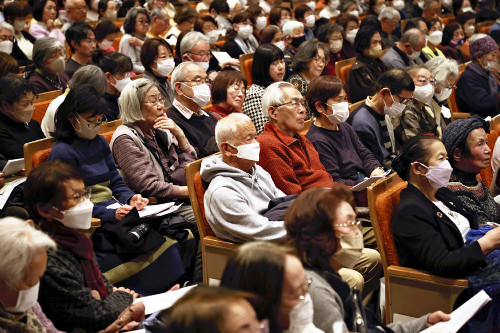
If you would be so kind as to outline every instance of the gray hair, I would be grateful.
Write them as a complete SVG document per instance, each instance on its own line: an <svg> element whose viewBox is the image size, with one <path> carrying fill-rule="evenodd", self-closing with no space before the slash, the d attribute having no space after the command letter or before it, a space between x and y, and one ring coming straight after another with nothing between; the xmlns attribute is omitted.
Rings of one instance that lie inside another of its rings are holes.
<svg viewBox="0 0 500 333"><path fill-rule="evenodd" d="M416 28L412 28L404 32L400 41L400 43L404 44L409 43L412 48L416 46L421 40L422 37L423 39L423 34L420 30Z"/></svg>
<svg viewBox="0 0 500 333"><path fill-rule="evenodd" d="M240 131L241 126L249 123L253 125L251 119L246 115L242 113L237 112L229 115L223 118L217 122L215 129L215 137L217 145L220 151L221 143L226 142L230 142L234 140L238 135Z"/></svg>
<svg viewBox="0 0 500 333"><path fill-rule="evenodd" d="M11 32L12 36L13 37L14 37L14 33L15 33L13 26L6 22L1 22L0 25L0 30L5 29L9 30Z"/></svg>
<svg viewBox="0 0 500 333"><path fill-rule="evenodd" d="M34 64L38 67L42 67L42 64L50 57L52 53L56 51L61 50L65 53L65 49L63 45L55 38L51 37L43 37L36 40L33 47L33 54L32 59Z"/></svg>
<svg viewBox="0 0 500 333"><path fill-rule="evenodd" d="M469 36L469 45L476 41L477 40L481 39L488 36L487 34L481 33L475 33L477 34L473 34L470 38Z"/></svg>
<svg viewBox="0 0 500 333"><path fill-rule="evenodd" d="M304 27L304 26L301 22L293 20L292 20L284 24L282 31L283 29L283 37L290 36L292 36L295 29L297 28Z"/></svg>
<svg viewBox="0 0 500 333"><path fill-rule="evenodd" d="M87 65L80 68L75 72L73 76L69 82L69 88L72 89L77 86L84 84L90 84L96 88L100 93L104 94L107 89L107 79L103 71L99 67L92 65Z"/></svg>
<svg viewBox="0 0 500 333"><path fill-rule="evenodd" d="M209 45L210 45L208 37L206 37L203 33L196 31L192 31L184 35L184 36L181 41L180 48L180 56L182 57L184 54L189 53L196 44L201 41L205 42Z"/></svg>
<svg viewBox="0 0 500 333"><path fill-rule="evenodd" d="M157 7L153 9L150 14L151 21L152 21L154 17L158 17L159 19L163 19L167 14L166 10L164 8L160 7Z"/></svg>
<svg viewBox="0 0 500 333"><path fill-rule="evenodd" d="M15 287L25 276L29 266L33 260L36 253L41 250L49 251L50 250L56 250L57 245L48 235L36 229L21 219L14 217L7 217L0 220L1 229L0 230L0 244L3 244L0 248L0 279L4 281L10 288L15 289Z"/></svg>
<svg viewBox="0 0 500 333"><path fill-rule="evenodd" d="M156 82L144 78L133 81L126 86L122 91L118 99L118 103L120 111L120 117L125 125L128 124L133 124L144 119L142 112L142 104L144 101L147 93L151 88L155 87L159 88Z"/></svg>
<svg viewBox="0 0 500 333"><path fill-rule="evenodd" d="M381 12L378 17L379 22L380 21L384 18L387 18L388 20L392 20L396 17L399 21L401 18L400 13L395 9L392 7L385 7Z"/></svg>
<svg viewBox="0 0 500 333"><path fill-rule="evenodd" d="M281 82L276 82L268 86L263 93L262 102L261 101L263 115L269 120L270 118L268 110L270 106L276 106L285 102L285 98L281 88L286 87L291 87L296 89L295 86L288 82L280 81Z"/></svg>
<svg viewBox="0 0 500 333"><path fill-rule="evenodd" d="M435 89L440 89L444 88L447 84L448 77L458 78L459 70L458 64L456 60L455 60L440 56L438 56L431 59L424 64L427 69L429 70L436 81L435 85Z"/></svg>
<svg viewBox="0 0 500 333"><path fill-rule="evenodd" d="M172 73L171 80L171 85L175 92L175 84L179 81L184 81L186 76L188 73L190 67L195 66L202 68L200 66L192 62L183 62L176 66Z"/></svg>

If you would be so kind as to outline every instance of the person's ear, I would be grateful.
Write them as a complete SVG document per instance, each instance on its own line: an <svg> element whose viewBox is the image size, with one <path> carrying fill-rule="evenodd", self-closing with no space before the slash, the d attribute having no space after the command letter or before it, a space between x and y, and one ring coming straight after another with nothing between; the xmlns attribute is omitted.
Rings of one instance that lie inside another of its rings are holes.
<svg viewBox="0 0 500 333"><path fill-rule="evenodd" d="M277 114L278 108L274 106L269 106L268 110L269 118L273 120L276 120L277 118Z"/></svg>
<svg viewBox="0 0 500 333"><path fill-rule="evenodd" d="M418 162L412 162L410 165L412 170L414 174L419 175L423 175L426 174L422 172L423 170L421 169L426 169Z"/></svg>
<svg viewBox="0 0 500 333"><path fill-rule="evenodd" d="M232 147L226 142L222 142L220 148L221 154L224 156L229 157L233 155L233 154L230 150Z"/></svg>
<svg viewBox="0 0 500 333"><path fill-rule="evenodd" d="M461 159L460 152L459 148L455 148L455 150L453 152L453 160L457 162L459 162Z"/></svg>
<svg viewBox="0 0 500 333"><path fill-rule="evenodd" d="M76 50L76 49L79 45L80 44L76 43L77 42L73 40L71 41L70 42L71 46Z"/></svg>
<svg viewBox="0 0 500 333"><path fill-rule="evenodd" d="M174 88L177 94L180 95L184 95L184 94L181 88L182 85L181 82L176 82L174 86Z"/></svg>
<svg viewBox="0 0 500 333"><path fill-rule="evenodd" d="M286 35L285 40L287 43L287 44L291 44L292 40L292 37L291 36L287 36Z"/></svg>
<svg viewBox="0 0 500 333"><path fill-rule="evenodd" d="M323 102L320 101L316 101L318 102L314 102L316 103L314 104L317 111L323 114L326 112L326 108Z"/></svg>
<svg viewBox="0 0 500 333"><path fill-rule="evenodd" d="M234 23L233 24L233 29L236 31L240 30L239 29L239 28L238 24Z"/></svg>

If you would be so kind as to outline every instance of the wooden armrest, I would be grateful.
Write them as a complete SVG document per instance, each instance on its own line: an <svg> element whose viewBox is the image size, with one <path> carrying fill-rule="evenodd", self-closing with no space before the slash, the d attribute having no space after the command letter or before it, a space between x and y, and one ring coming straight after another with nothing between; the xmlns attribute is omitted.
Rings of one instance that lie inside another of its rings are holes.
<svg viewBox="0 0 500 333"><path fill-rule="evenodd" d="M203 243L204 241L205 245L209 245L213 246L226 248L230 249L234 249L238 247L240 245L238 244L233 243L225 241L213 236L207 236L203 238Z"/></svg>
<svg viewBox="0 0 500 333"><path fill-rule="evenodd" d="M454 112L453 115L455 119L464 119L470 117L471 115L470 113L460 112Z"/></svg>
<svg viewBox="0 0 500 333"><path fill-rule="evenodd" d="M440 277L430 274L425 271L400 266L390 265L387 269L388 274L403 277L405 277L433 282L455 286L459 287L463 287L468 288L469 284L468 280L464 279L456 279Z"/></svg>
<svg viewBox="0 0 500 333"><path fill-rule="evenodd" d="M148 197L149 204L158 204L158 199L155 197Z"/></svg>
<svg viewBox="0 0 500 333"><path fill-rule="evenodd" d="M97 228L101 226L101 220L98 218L92 218L91 221L91 228L89 229L93 228Z"/></svg>

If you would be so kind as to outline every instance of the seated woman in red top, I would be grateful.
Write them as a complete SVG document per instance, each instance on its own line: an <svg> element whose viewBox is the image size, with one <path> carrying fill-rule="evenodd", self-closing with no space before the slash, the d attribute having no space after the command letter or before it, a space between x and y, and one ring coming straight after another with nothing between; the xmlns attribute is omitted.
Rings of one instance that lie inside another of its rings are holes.
<svg viewBox="0 0 500 333"><path fill-rule="evenodd" d="M241 108L246 95L247 81L245 77L238 71L234 70L226 70L219 73L212 83L211 87L212 105L210 113L219 120L235 112L241 112Z"/></svg>
<svg viewBox="0 0 500 333"><path fill-rule="evenodd" d="M339 61L344 60L348 58L344 51L343 46L343 36L344 28L338 24L332 23L322 25L317 34L318 41L324 44L329 50L329 60L322 75L331 75L336 76L335 67L335 63Z"/></svg>

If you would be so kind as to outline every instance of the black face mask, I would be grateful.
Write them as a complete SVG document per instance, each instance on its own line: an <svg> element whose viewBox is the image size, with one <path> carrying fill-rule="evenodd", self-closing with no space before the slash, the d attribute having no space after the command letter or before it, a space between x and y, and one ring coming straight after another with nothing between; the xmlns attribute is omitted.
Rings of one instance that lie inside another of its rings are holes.
<svg viewBox="0 0 500 333"><path fill-rule="evenodd" d="M298 49L301 44L305 41L305 35L304 35L300 37L292 37L292 41L291 43L294 48Z"/></svg>

